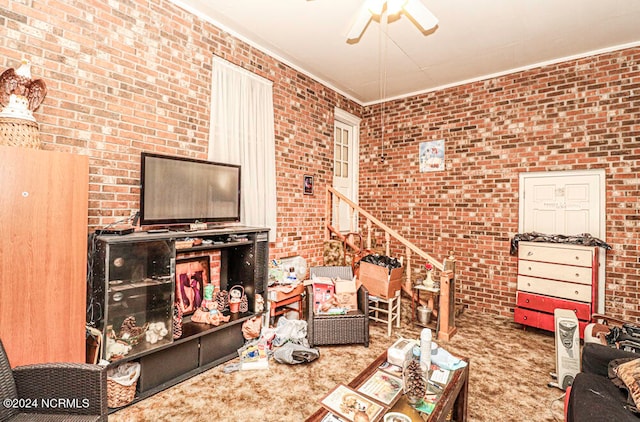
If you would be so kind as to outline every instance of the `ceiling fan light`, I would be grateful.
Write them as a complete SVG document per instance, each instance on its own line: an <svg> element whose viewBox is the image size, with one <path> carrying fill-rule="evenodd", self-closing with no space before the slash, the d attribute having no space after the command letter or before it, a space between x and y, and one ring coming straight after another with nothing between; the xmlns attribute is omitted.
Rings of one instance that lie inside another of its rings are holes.
<svg viewBox="0 0 640 422"><path fill-rule="evenodd" d="M354 22L351 27L347 35L347 40L355 40L359 38L369 23L372 16L368 8L368 4L366 2L362 8L359 11Z"/></svg>
<svg viewBox="0 0 640 422"><path fill-rule="evenodd" d="M379 16L383 13L384 4L388 1L384 0L367 0L366 4L368 9L371 13L372 14Z"/></svg>
<svg viewBox="0 0 640 422"><path fill-rule="evenodd" d="M419 0L408 0L403 7L404 12L412 17L422 28L425 31L429 30L433 28L437 25L439 21L436 16L431 13Z"/></svg>
<svg viewBox="0 0 640 422"><path fill-rule="evenodd" d="M399 13L403 10L403 6L407 3L407 0L387 0L387 11L388 15L395 15Z"/></svg>

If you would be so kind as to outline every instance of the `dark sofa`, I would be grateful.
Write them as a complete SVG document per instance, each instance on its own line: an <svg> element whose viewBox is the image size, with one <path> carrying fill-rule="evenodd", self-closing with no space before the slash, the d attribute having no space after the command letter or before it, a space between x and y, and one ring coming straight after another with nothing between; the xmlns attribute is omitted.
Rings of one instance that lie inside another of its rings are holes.
<svg viewBox="0 0 640 422"><path fill-rule="evenodd" d="M585 343L582 354L582 371L576 377L572 385L567 391L565 406L565 418L567 422L615 421L620 422L629 421L636 422L640 421L640 415L634 413L627 403L627 392L614 384L608 377L608 365L611 360L623 358L639 358L640 354L621 350L595 343Z"/></svg>

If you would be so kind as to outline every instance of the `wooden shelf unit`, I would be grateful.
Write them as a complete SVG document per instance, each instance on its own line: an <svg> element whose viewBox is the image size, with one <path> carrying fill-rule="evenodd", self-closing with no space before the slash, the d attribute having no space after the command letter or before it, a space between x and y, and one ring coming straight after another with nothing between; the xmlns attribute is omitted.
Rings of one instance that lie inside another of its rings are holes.
<svg viewBox="0 0 640 422"><path fill-rule="evenodd" d="M204 371L237 357L237 351L245 342L242 332L242 323L255 316L255 297L260 295L266 304L268 276L268 228L233 227L195 231L172 231L163 233L137 232L122 236L114 235L101 235L96 239L102 245L96 249L102 250L121 245L144 245L150 242L167 242L171 249L171 290L175 292L175 260L197 252L218 251L220 256L220 289L227 290L236 285L242 285L249 302L249 312L228 314L231 320L218 326L192 322L189 315L183 319L182 336L167 343L133 353L110 363L112 367L127 361L138 361L142 367L134 400L128 406ZM93 279L94 290L93 300L109 312L108 269L110 264L104 259L116 259L107 253L100 253L95 261ZM211 241L195 247L175 250L175 242L186 238L200 238ZM105 329L105 321L97 321L98 328ZM154 274L146 274L149 278Z"/></svg>

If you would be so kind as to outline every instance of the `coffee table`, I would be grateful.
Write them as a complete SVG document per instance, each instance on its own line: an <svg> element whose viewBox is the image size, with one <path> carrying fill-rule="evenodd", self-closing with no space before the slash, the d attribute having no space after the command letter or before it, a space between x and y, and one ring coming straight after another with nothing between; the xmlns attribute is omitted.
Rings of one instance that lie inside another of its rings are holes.
<svg viewBox="0 0 640 422"><path fill-rule="evenodd" d="M412 421L421 422L425 421L432 422L444 422L451 411L452 413L452 420L458 422L465 422L467 417L468 380L469 376L469 360L466 358L462 358L467 364L465 367L452 372L451 378L445 387L443 392L432 413L428 415L418 412L409 405L404 394L388 412L401 412L411 417ZM357 390L370 376L378 370L379 366L387 360L387 353L385 351L347 385ZM320 422L329 412L324 408L320 408L305 420L308 422Z"/></svg>

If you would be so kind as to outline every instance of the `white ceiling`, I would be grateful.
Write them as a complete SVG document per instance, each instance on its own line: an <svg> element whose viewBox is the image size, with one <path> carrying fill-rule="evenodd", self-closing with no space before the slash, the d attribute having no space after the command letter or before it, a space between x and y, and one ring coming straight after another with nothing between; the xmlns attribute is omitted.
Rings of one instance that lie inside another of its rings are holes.
<svg viewBox="0 0 640 422"><path fill-rule="evenodd" d="M358 43L347 43L346 36L364 0L170 0L185 9L198 15L274 57L313 77L361 104L366 105L389 99L425 92L554 62L632 46L640 45L640 0L420 0L440 21L435 30L424 33L405 16L387 25L388 37L382 37L384 25L372 20Z"/></svg>

